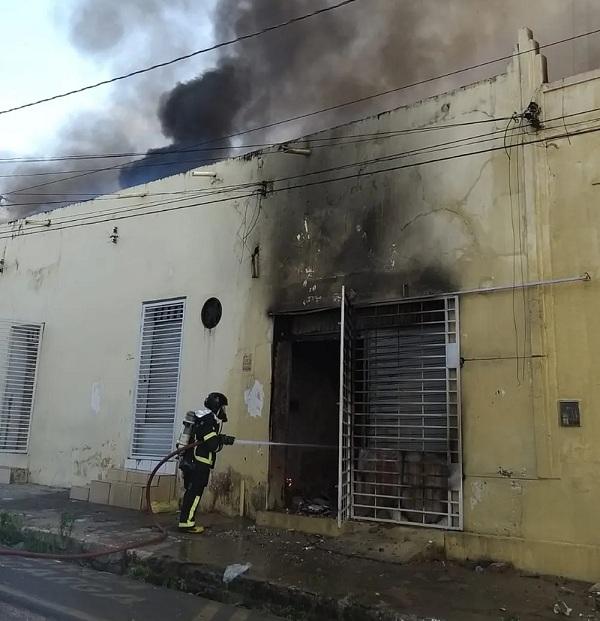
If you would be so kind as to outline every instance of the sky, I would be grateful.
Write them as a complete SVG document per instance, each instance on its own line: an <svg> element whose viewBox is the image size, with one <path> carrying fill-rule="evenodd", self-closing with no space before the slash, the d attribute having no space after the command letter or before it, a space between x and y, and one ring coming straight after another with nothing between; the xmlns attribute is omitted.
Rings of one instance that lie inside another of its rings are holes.
<svg viewBox="0 0 600 621"><path fill-rule="evenodd" d="M142 41L136 41L134 29L119 41L119 46L90 54L73 42L73 15L85 0L0 0L0 21L2 25L3 51L0 57L0 74L2 81L0 92L0 110L9 107L116 75L121 72L163 59L160 51L154 56L151 46L144 46ZM86 110L99 110L110 101L115 87L106 86L89 92L30 109L0 116L0 154L23 155L52 152L54 139L60 127L68 124L69 118ZM213 42L211 15L216 0L119 0L124 4L162 2L186 9L180 11L181 49L186 51L208 45ZM527 0L552 10L553 5L562 7L556 18L544 24L543 32L535 32L541 40L587 28L596 10L588 8L597 0ZM137 126L131 126L132 143L142 147L158 146L164 142L152 114ZM177 80L191 78L211 62L210 54L184 63L162 76L160 72L151 74L156 81L165 77L169 87ZM476 7L486 10L490 0L479 0ZM469 0L443 0L457 5ZM107 5L117 0L94 0ZM576 49L582 49L586 42L579 42ZM566 50L563 59L574 52ZM169 54L168 48L161 53Z"/></svg>
<svg viewBox="0 0 600 621"><path fill-rule="evenodd" d="M358 0L352 4L316 18L111 85L0 116L0 157L108 154L166 148L166 160L178 159L169 152L190 144L209 144L222 136L355 99L509 54L514 48L519 27L529 26L542 44L600 27L600 0ZM0 0L3 49L0 55L0 111L135 70L322 8L336 0ZM91 166L89 159L65 162L2 163L0 170L0 220L51 209L82 196L102 194L178 172L164 165L157 167L156 151L136 160L133 171L99 170L90 175L76 174ZM312 116L295 123L275 124L271 129L233 140L278 142L395 107L503 72L507 63L503 61L344 108ZM600 34L546 49L551 80L600 67ZM211 157L228 156L222 150Z"/></svg>
<svg viewBox="0 0 600 621"><path fill-rule="evenodd" d="M136 58L136 46L128 42L126 58L111 50L105 54L87 54L73 44L70 34L70 15L80 0L0 0L0 23L2 27L3 51L0 55L0 74L2 81L0 92L0 109L4 109L56 93L67 91L85 84L102 80L118 74L125 67L134 68L163 58L149 58L145 53ZM84 109L99 110L110 101L114 87L107 86L33 108L0 116L0 153L15 155L44 154L52 151L54 139L59 127L68 123L70 116L78 114ZM187 49L204 47L212 41L211 23L208 16L212 8L212 0L201 0L190 14L195 16L193 37L184 29ZM202 57L182 64L169 77L169 87L178 79L187 79L197 74L206 62ZM152 127L153 135L148 137L149 146L162 143L157 127ZM161 79L158 71L155 78Z"/></svg>
<svg viewBox="0 0 600 621"><path fill-rule="evenodd" d="M108 68L96 65L74 51L54 18L55 4L52 0L34 0L30 2L20 2L16 0L0 0L0 7L3 36L3 53L0 57L0 72L3 84L0 94L0 107L4 109L37 98L40 94L70 89L94 76L101 78L109 74ZM42 114L39 108L0 116L0 149L14 153L34 151L52 138L52 128L63 122L75 105L100 105L98 93L90 94L75 101L61 102L46 105ZM68 71L56 71L60 67L68 67Z"/></svg>

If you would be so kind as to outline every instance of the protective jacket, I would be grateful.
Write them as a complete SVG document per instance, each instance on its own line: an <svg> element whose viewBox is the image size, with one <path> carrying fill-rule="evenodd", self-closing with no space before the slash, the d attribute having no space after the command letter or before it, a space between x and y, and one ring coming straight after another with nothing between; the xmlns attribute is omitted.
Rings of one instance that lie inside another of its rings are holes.
<svg viewBox="0 0 600 621"><path fill-rule="evenodd" d="M221 451L223 446L222 438L220 434L220 423L214 414L209 410L201 410L196 412L195 420L190 435L190 443L200 441L197 446L186 451L181 462L182 470L187 467L201 465L214 470L217 453Z"/></svg>

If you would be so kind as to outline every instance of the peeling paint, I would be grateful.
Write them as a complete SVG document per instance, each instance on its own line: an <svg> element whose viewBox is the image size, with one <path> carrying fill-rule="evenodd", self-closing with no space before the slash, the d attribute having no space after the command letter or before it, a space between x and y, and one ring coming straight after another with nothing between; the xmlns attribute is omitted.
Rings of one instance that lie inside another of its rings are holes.
<svg viewBox="0 0 600 621"><path fill-rule="evenodd" d="M470 504L472 510L482 501L486 485L485 481L476 480L472 482L471 491Z"/></svg>
<svg viewBox="0 0 600 621"><path fill-rule="evenodd" d="M97 415L101 412L101 385L99 382L95 382L92 384L91 395L91 399L90 406L92 414Z"/></svg>
<svg viewBox="0 0 600 621"><path fill-rule="evenodd" d="M262 411L264 403L264 392L262 384L255 379L254 385L245 391L244 396L244 400L246 404L249 415L254 418L262 416Z"/></svg>

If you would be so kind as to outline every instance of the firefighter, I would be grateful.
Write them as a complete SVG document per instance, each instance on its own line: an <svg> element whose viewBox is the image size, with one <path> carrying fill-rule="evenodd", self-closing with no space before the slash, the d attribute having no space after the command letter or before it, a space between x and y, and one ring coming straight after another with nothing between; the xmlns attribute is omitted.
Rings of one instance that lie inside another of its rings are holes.
<svg viewBox="0 0 600 621"><path fill-rule="evenodd" d="M184 482L185 491L182 502L178 527L180 531L199 534L205 530L202 526L196 526L195 515L204 490L208 483L211 470L214 469L217 453L221 451L224 445L233 445L235 438L221 433L223 424L227 421L226 409L228 402L226 395L214 392L209 394L204 403L205 409L187 413L184 422L184 428L177 445L179 447L199 441L198 445L185 451L180 459L179 467L182 471Z"/></svg>

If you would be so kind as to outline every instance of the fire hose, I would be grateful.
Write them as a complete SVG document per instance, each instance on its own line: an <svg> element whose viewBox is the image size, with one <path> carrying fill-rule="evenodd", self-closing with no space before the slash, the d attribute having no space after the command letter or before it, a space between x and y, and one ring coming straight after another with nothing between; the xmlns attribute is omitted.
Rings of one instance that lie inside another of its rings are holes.
<svg viewBox="0 0 600 621"><path fill-rule="evenodd" d="M159 523L152 509L151 496L151 485L154 478L163 465L177 455L197 446L201 441L197 441L176 449L161 459L151 472L145 490L147 509L153 519L155 528L159 531L158 535L142 540L103 550L75 553L50 553L0 548L0 556L18 557L57 560L88 560L120 553L131 550L158 544L164 541L168 535L168 529ZM237 445L283 446L290 447L337 449L337 446L331 446L314 444L301 444L277 442L246 440L235 440Z"/></svg>
<svg viewBox="0 0 600 621"><path fill-rule="evenodd" d="M145 490L147 509L153 519L154 525L159 531L158 535L145 539L102 550L77 553L50 553L0 548L0 556L4 556L58 560L89 560L104 556L121 553L131 550L158 544L162 542L167 538L168 534L167 528L160 524L156 518L156 514L152 511L151 496L151 484L158 471L164 464L177 455L185 451L198 445L200 442L195 442L179 448L173 451L163 458L153 469L148 479Z"/></svg>

